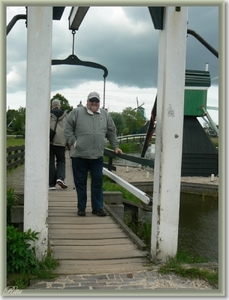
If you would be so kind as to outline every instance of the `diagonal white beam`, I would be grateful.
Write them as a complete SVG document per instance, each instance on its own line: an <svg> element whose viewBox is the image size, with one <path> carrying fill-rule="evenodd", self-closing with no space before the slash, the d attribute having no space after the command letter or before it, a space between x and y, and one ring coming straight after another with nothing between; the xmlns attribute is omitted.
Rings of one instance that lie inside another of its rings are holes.
<svg viewBox="0 0 229 300"><path fill-rule="evenodd" d="M143 202L147 204L149 204L151 200L149 196L145 193L135 187L118 176L114 174L105 168L103 168L103 174L107 176L123 187L130 192L135 196L141 200Z"/></svg>

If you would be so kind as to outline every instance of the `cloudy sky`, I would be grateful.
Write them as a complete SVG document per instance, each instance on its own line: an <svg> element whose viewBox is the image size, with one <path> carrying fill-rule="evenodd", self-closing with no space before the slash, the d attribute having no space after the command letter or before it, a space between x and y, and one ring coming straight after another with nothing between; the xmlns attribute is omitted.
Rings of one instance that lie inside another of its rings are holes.
<svg viewBox="0 0 229 300"><path fill-rule="evenodd" d="M95 62L105 66L109 70L106 82L106 106L109 111L120 112L127 107L134 107L143 103L147 118L150 118L150 114L157 91L158 47L159 30L155 30L147 7L142 6L130 7L107 6L101 7L90 7L79 29L75 34L74 53L81 60ZM7 36L7 101L6 108L15 109L26 106L26 63L27 31L24 20L19 20ZM62 94L74 108L81 101L85 105L88 93L96 89L103 98L103 70L80 66L60 65L62 66L52 66L52 74L51 97L58 93ZM207 106L218 107L218 69L219 65L218 58L215 56L191 35L187 35L186 69L205 70L206 63L208 63L212 81L208 93ZM188 28L196 32L218 51L219 46L218 25L218 6L213 6L188 7ZM52 59L66 59L72 52L73 34L68 28L68 19L71 7L67 6L60 21L53 21L53 46ZM7 25L14 15L26 13L25 7L17 7L7 6ZM208 110L213 120L218 124L218 110Z"/></svg>

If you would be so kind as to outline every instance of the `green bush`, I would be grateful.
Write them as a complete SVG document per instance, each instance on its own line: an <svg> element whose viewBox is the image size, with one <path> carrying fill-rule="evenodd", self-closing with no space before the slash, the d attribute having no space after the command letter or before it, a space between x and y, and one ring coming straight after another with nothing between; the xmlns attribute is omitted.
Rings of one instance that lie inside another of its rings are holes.
<svg viewBox="0 0 229 300"><path fill-rule="evenodd" d="M30 242L33 242L38 239L38 232L31 231L31 229L25 232L19 232L17 228L8 225L7 228L7 275L14 273L18 273L22 274L29 273L35 274L39 267L39 263L36 257L35 253L35 249L32 247Z"/></svg>
<svg viewBox="0 0 229 300"><path fill-rule="evenodd" d="M50 249L48 249L47 254L47 255L43 257L43 259L39 262L40 268L37 270L36 277L41 279L50 278L48 279L55 278L56 275L54 275L53 276L52 271L56 269L60 264L59 260L54 258Z"/></svg>
<svg viewBox="0 0 229 300"><path fill-rule="evenodd" d="M38 236L39 232L35 232L30 229L25 232L19 232L17 228L10 224L11 216L11 212L12 206L17 202L18 198L14 193L14 189L10 188L7 191L7 282L8 286L16 286L20 289L26 288L29 284L30 279L39 278L54 278L53 271L55 269L59 266L59 261L53 257L50 249L48 249L46 256L45 255L40 262L36 257L35 248L31 246L34 241L38 240Z"/></svg>
<svg viewBox="0 0 229 300"><path fill-rule="evenodd" d="M7 191L7 225L11 225L11 216L12 206L15 205L18 200L18 197L15 195L14 190L13 188L8 188Z"/></svg>

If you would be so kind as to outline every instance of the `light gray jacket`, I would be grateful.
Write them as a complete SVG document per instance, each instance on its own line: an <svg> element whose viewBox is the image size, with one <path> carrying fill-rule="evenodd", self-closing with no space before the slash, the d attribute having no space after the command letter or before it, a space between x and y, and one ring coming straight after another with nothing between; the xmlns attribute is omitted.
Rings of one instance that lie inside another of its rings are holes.
<svg viewBox="0 0 229 300"><path fill-rule="evenodd" d="M52 142L50 143L56 146L60 146L64 147L66 146L66 142L64 134L64 126L66 122L67 116L67 111L65 111L61 117L59 117L56 129L56 133ZM57 118L55 114L51 113L50 120L50 128L54 130Z"/></svg>
<svg viewBox="0 0 229 300"><path fill-rule="evenodd" d="M79 157L87 159L96 159L103 156L104 150L106 146L108 139L111 144L112 148L114 149L118 148L119 145L116 133L116 128L112 118L106 110L102 109L101 108L99 112L95 113L92 112L85 107L77 107L69 113L64 129L64 133L67 143L72 146L70 156L73 157Z"/></svg>

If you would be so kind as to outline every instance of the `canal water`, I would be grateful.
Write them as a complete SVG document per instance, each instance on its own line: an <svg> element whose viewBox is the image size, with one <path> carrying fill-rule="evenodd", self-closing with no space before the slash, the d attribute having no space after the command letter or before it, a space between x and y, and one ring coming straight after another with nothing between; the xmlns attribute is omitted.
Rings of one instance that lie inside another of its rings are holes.
<svg viewBox="0 0 229 300"><path fill-rule="evenodd" d="M205 196L193 194L181 193L180 204L179 224L178 247L179 250L188 250L189 253L193 253L200 256L205 257L211 261L218 262L219 245L218 242L219 223L218 210L218 197Z"/></svg>
<svg viewBox="0 0 229 300"><path fill-rule="evenodd" d="M205 258L212 262L218 262L219 245L218 240L218 232L219 228L218 223L218 197L212 196L204 196L195 194L181 193L180 202L179 222L178 245L178 250L183 251L197 255ZM144 211L143 216L143 220L147 223L151 223L152 219L152 213Z"/></svg>
<svg viewBox="0 0 229 300"><path fill-rule="evenodd" d="M178 250L183 250L204 257L213 262L218 262L219 247L218 238L219 227L218 204L218 197L214 196L201 195L195 194L181 193L180 200L179 226L178 245ZM154 159L155 150L155 146L153 143L147 150L145 157ZM152 222L152 213L144 211L143 218L147 222ZM119 163L129 165L136 165L135 163L129 162L124 160L120 160ZM135 155L139 157L139 154Z"/></svg>

